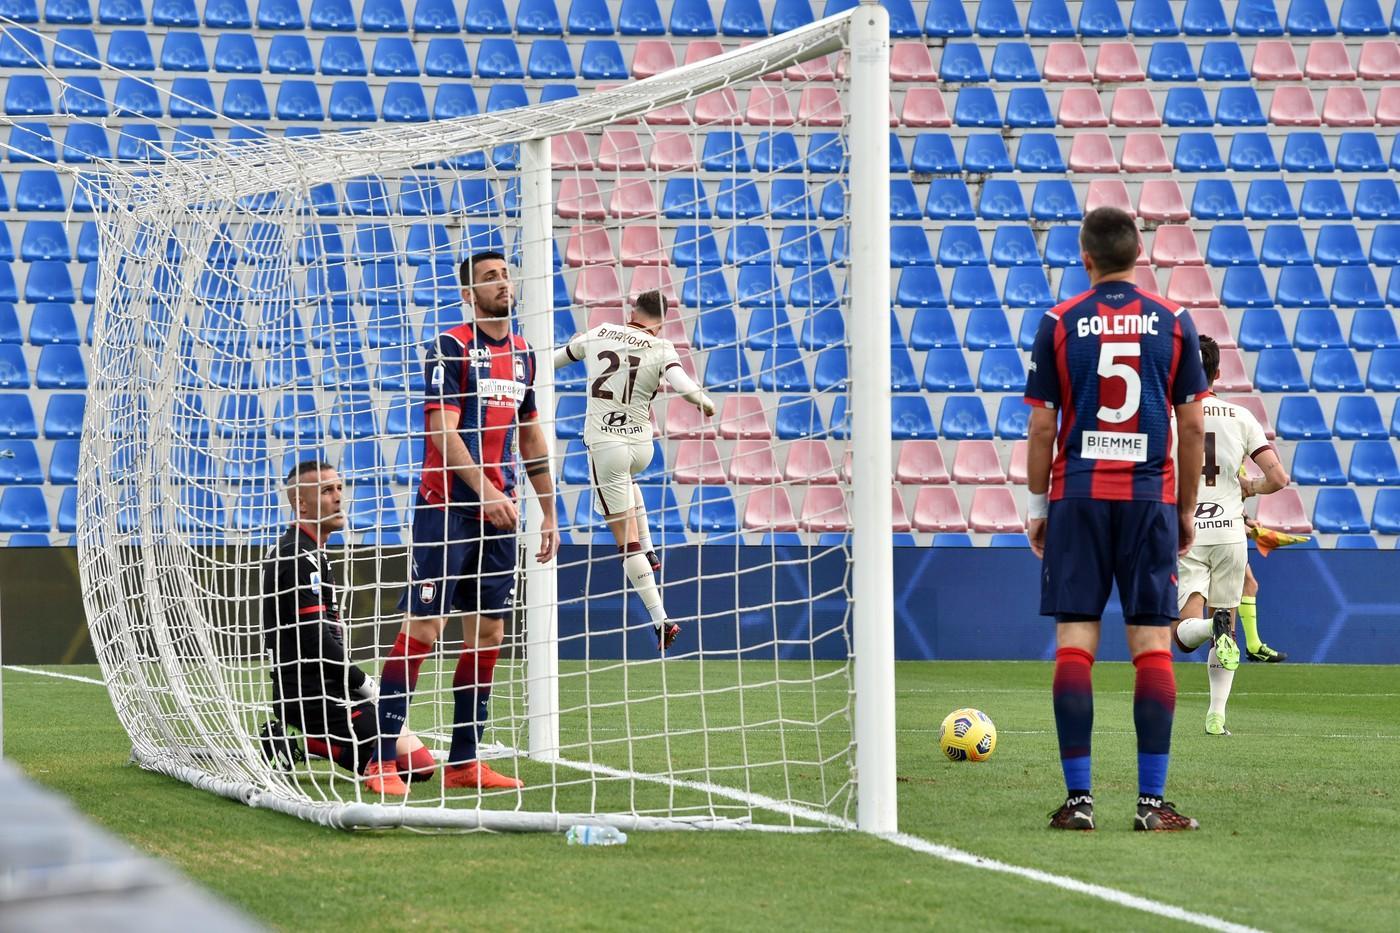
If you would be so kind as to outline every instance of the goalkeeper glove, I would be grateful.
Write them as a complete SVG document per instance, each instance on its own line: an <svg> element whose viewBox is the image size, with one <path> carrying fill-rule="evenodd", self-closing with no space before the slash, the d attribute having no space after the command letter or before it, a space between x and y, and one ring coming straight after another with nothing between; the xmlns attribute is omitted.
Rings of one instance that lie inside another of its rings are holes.
<svg viewBox="0 0 1400 933"><path fill-rule="evenodd" d="M361 685L352 692L362 699L373 702L377 702L379 695L377 681L372 677L367 675Z"/></svg>

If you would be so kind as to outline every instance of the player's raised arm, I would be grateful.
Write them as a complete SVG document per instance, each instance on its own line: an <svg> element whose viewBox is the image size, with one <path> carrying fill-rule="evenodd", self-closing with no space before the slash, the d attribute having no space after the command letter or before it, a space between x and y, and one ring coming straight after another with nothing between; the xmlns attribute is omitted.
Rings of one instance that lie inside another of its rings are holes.
<svg viewBox="0 0 1400 933"><path fill-rule="evenodd" d="M584 334L576 334L566 344L555 351L553 358L553 365L555 370L559 369L577 362L583 361L586 351Z"/></svg>

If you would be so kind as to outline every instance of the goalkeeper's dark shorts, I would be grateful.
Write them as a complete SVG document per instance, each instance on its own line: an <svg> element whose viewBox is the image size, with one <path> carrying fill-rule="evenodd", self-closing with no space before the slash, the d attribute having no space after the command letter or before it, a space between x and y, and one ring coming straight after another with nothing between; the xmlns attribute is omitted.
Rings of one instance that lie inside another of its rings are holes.
<svg viewBox="0 0 1400 933"><path fill-rule="evenodd" d="M350 705L324 698L279 703L280 716L285 725L293 726L304 734L307 754L329 759L356 773L361 773L377 751L378 733L376 706L367 700Z"/></svg>

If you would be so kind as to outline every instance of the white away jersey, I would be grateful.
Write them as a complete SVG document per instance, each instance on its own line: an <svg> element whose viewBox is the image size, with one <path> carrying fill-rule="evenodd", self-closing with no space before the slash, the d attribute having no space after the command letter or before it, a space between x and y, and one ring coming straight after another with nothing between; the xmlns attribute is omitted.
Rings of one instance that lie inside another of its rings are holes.
<svg viewBox="0 0 1400 933"><path fill-rule="evenodd" d="M1210 396L1203 401L1204 427L1204 455L1202 476L1198 486L1198 505L1195 513L1196 545L1243 543L1246 539L1239 476L1239 471L1245 461L1269 446L1264 431L1253 414L1247 408Z"/></svg>
<svg viewBox="0 0 1400 933"><path fill-rule="evenodd" d="M570 359L585 362L587 369L587 415L584 434L585 444L615 441L651 444L652 433L650 406L667 368L681 366L676 350L670 341L628 324L604 323L573 337L565 348Z"/></svg>

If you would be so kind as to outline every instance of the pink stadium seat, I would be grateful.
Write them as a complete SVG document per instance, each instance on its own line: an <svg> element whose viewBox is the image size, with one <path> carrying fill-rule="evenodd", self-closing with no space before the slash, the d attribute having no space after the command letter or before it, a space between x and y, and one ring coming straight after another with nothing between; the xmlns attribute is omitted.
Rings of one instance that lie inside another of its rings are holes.
<svg viewBox="0 0 1400 933"><path fill-rule="evenodd" d="M744 511L743 524L746 529L779 532L794 532L798 530L798 525L787 489L779 486L754 489L749 493Z"/></svg>
<svg viewBox="0 0 1400 933"><path fill-rule="evenodd" d="M1148 266L1152 264L1148 254L1146 243L1141 230L1138 232L1139 254L1135 264L1142 266Z"/></svg>
<svg viewBox="0 0 1400 933"><path fill-rule="evenodd" d="M1370 112L1365 93L1357 86L1336 86L1327 89L1322 110L1322 120L1324 125L1349 127L1374 125L1375 121Z"/></svg>
<svg viewBox="0 0 1400 933"><path fill-rule="evenodd" d="M849 514L844 494L840 488L835 486L814 486L807 489L802 507L800 525L804 530L814 532L845 532L850 530Z"/></svg>
<svg viewBox="0 0 1400 933"><path fill-rule="evenodd" d="M655 290L661 291L666 300L668 307L674 308L679 305L679 296L676 290L671 272L668 266L656 265L643 265L634 268L627 293L631 301L644 292Z"/></svg>
<svg viewBox="0 0 1400 933"><path fill-rule="evenodd" d="M937 441L924 439L902 441L896 463L896 479L901 483L912 485L935 484L946 484L951 480Z"/></svg>
<svg viewBox="0 0 1400 933"><path fill-rule="evenodd" d="M1190 311L1190 316L1195 324L1199 335L1212 337L1223 348L1233 348L1237 346L1232 333L1228 319L1223 309L1217 308L1195 308Z"/></svg>
<svg viewBox="0 0 1400 933"><path fill-rule="evenodd" d="M551 137L551 157L552 169L560 171L571 171L576 170L587 171L595 168L587 140L582 131L571 131Z"/></svg>
<svg viewBox="0 0 1400 933"><path fill-rule="evenodd" d="M1151 94L1146 88L1126 87L1117 90L1114 94L1111 109L1110 119L1114 125L1122 127L1155 127L1163 125Z"/></svg>
<svg viewBox="0 0 1400 933"><path fill-rule="evenodd" d="M1069 155L1069 169L1074 172L1099 174L1119 172L1120 167L1114 153L1112 144L1107 134L1094 132L1079 133L1074 136Z"/></svg>
<svg viewBox="0 0 1400 933"><path fill-rule="evenodd" d="M727 439L766 440L772 437L771 429L760 398L756 395L744 394L730 394L725 397L720 415L718 428L720 437Z"/></svg>
<svg viewBox="0 0 1400 933"><path fill-rule="evenodd" d="M636 133L632 131L609 128L604 131L599 145L598 168L605 171L623 171L632 172L646 170L646 163L641 144Z"/></svg>
<svg viewBox="0 0 1400 933"><path fill-rule="evenodd" d="M1263 427L1267 438L1271 440L1275 438L1275 432L1262 399L1257 395L1240 395L1227 397L1226 400L1249 409L1255 416Z"/></svg>
<svg viewBox="0 0 1400 933"><path fill-rule="evenodd" d="M693 149L689 133L677 131L657 131L649 155L648 163L650 168L657 171L668 172L680 171L685 172L695 171L698 165Z"/></svg>
<svg viewBox="0 0 1400 933"><path fill-rule="evenodd" d="M606 227L591 225L582 225L571 229L567 242L565 253L565 263L575 267L594 264L614 262L615 258Z"/></svg>
<svg viewBox="0 0 1400 933"><path fill-rule="evenodd" d="M741 116L736 96L731 88L723 88L707 93L696 99L694 106L694 123L701 125L733 125L741 122Z"/></svg>
<svg viewBox="0 0 1400 933"><path fill-rule="evenodd" d="M594 220L603 219L605 215L601 197L596 180L587 177L565 176L560 181L556 212L560 218Z"/></svg>
<svg viewBox="0 0 1400 933"><path fill-rule="evenodd" d="M1365 80L1386 81L1400 80L1400 44L1391 39L1375 39L1365 41L1362 46L1358 68L1359 77Z"/></svg>
<svg viewBox="0 0 1400 933"><path fill-rule="evenodd" d="M690 114L682 104L677 103L662 107L647 113L643 117L645 124L657 126L689 126L692 122Z"/></svg>
<svg viewBox="0 0 1400 933"><path fill-rule="evenodd" d="M1072 128L1087 127L1105 127L1109 125L1108 118L1105 114L1098 91L1093 88L1068 88L1061 94L1057 122L1060 126Z"/></svg>
<svg viewBox="0 0 1400 933"><path fill-rule="evenodd" d="M661 336L671 342L678 351L690 348L689 337L681 320L676 315L670 315L663 324Z"/></svg>
<svg viewBox="0 0 1400 933"><path fill-rule="evenodd" d="M1252 382L1246 371L1244 357L1239 349L1221 349L1220 375L1214 386L1215 391L1238 393L1254 391Z"/></svg>
<svg viewBox="0 0 1400 933"><path fill-rule="evenodd" d="M1151 252L1151 263L1159 267L1170 267L1182 265L1205 265L1199 250L1195 234L1187 225L1165 224L1155 230Z"/></svg>
<svg viewBox="0 0 1400 933"><path fill-rule="evenodd" d="M901 490L899 486L891 486L891 495L892 530L897 533L906 533L912 531L912 526L905 507Z"/></svg>
<svg viewBox="0 0 1400 933"><path fill-rule="evenodd" d="M1219 307L1219 302L1207 269L1201 266L1179 266L1172 269L1168 281L1165 297L1188 308L1206 308Z"/></svg>
<svg viewBox="0 0 1400 933"><path fill-rule="evenodd" d="M625 313L623 307L619 304L601 304L589 308L587 323L589 329L605 324L622 326L625 319Z"/></svg>
<svg viewBox="0 0 1400 933"><path fill-rule="evenodd" d="M1183 193L1176 179L1157 179L1143 181L1139 195L1139 213L1145 220L1163 223L1178 223L1187 221L1191 217Z"/></svg>
<svg viewBox="0 0 1400 933"><path fill-rule="evenodd" d="M1167 153L1164 142L1156 132L1128 133L1124 144L1122 166L1124 171L1134 173L1157 172L1170 172L1172 168L1171 160Z"/></svg>
<svg viewBox="0 0 1400 933"><path fill-rule="evenodd" d="M654 216L658 213L654 190L650 181L645 178L629 178L618 181L613 190L609 203L608 214L615 218L634 218ZM565 178L561 183L561 193L569 179ZM562 213L562 193L560 216L569 216Z"/></svg>
<svg viewBox="0 0 1400 933"><path fill-rule="evenodd" d="M1160 295L1161 291L1155 271L1150 265L1137 265L1134 269L1134 281L1138 288L1149 294Z"/></svg>
<svg viewBox="0 0 1400 933"><path fill-rule="evenodd" d="M905 94L901 118L903 125L916 128L931 127L950 127L952 123L946 104L939 88L934 86L918 86L909 88Z"/></svg>
<svg viewBox="0 0 1400 933"><path fill-rule="evenodd" d="M676 447L675 462L672 473L676 482L686 484L724 485L727 481L721 457L714 441L706 439L680 441Z"/></svg>
<svg viewBox="0 0 1400 933"><path fill-rule="evenodd" d="M1013 442L1010 459L1008 474L1011 483L1015 485L1028 485L1028 443L1025 439Z"/></svg>
<svg viewBox="0 0 1400 933"><path fill-rule="evenodd" d="M635 125L640 121L634 116L632 117L622 118L614 121L614 125ZM618 89L624 85L604 83L597 85L596 90L601 93L601 92Z"/></svg>
<svg viewBox="0 0 1400 933"><path fill-rule="evenodd" d="M1260 40L1256 46L1250 74L1258 81L1302 81L1303 73L1297 62L1291 42L1285 39Z"/></svg>
<svg viewBox="0 0 1400 933"><path fill-rule="evenodd" d="M1023 532L1025 528L1013 495L1009 488L1004 486L984 486L975 488L969 514L969 523L973 531L997 533L1008 533Z"/></svg>
<svg viewBox="0 0 1400 933"><path fill-rule="evenodd" d="M665 425L664 436L672 440L688 440L713 439L716 435L713 419L705 419L697 408L683 398L673 397L669 401L665 410Z"/></svg>
<svg viewBox="0 0 1400 933"><path fill-rule="evenodd" d="M1280 126L1319 126L1321 122L1317 112L1311 91L1307 87L1300 85L1286 85L1275 89L1269 113L1269 123Z"/></svg>
<svg viewBox="0 0 1400 933"><path fill-rule="evenodd" d="M1290 487L1260 498L1257 517L1262 526L1290 533L1301 534L1312 532L1312 525L1305 510L1298 490Z"/></svg>
<svg viewBox="0 0 1400 933"><path fill-rule="evenodd" d="M789 482L804 484L836 484L838 480L836 469L825 441L809 439L798 439L790 443L784 469L784 479Z"/></svg>
<svg viewBox="0 0 1400 933"><path fill-rule="evenodd" d="M786 69L783 73L783 78L793 83L804 83L810 81L833 81L836 76L829 56L823 56L818 58L796 64Z"/></svg>
<svg viewBox="0 0 1400 933"><path fill-rule="evenodd" d="M695 383L702 384L695 366L694 357L688 345L684 347L676 345L678 356L683 370ZM668 393L672 392L668 382L662 381L661 392Z"/></svg>
<svg viewBox="0 0 1400 933"><path fill-rule="evenodd" d="M728 478L731 483L743 485L768 485L777 483L780 478L771 443L765 440L740 440L735 443L729 467Z"/></svg>
<svg viewBox="0 0 1400 933"><path fill-rule="evenodd" d="M1343 41L1335 40L1323 40L1310 42L1303 72L1307 77L1314 80L1331 80L1348 81L1357 79L1357 72L1352 66L1347 48Z"/></svg>
<svg viewBox="0 0 1400 933"><path fill-rule="evenodd" d="M1136 211L1130 200L1125 183L1119 179L1095 179L1090 182L1085 197L1084 209L1085 213L1102 206L1110 206L1117 207L1136 217Z"/></svg>
<svg viewBox="0 0 1400 933"><path fill-rule="evenodd" d="M753 88L749 93L745 119L748 124L759 126L787 126L793 124L794 119L786 92L783 87L775 87L760 85Z"/></svg>
<svg viewBox="0 0 1400 933"><path fill-rule="evenodd" d="M844 121L841 101L834 87L823 85L806 86L801 93L799 100L797 119L799 123L809 126L822 127L838 127L843 125Z"/></svg>
<svg viewBox="0 0 1400 933"><path fill-rule="evenodd" d="M1044 80L1052 82L1093 82L1093 75L1089 68L1084 48L1077 42L1052 42L1047 49L1042 72Z"/></svg>
<svg viewBox="0 0 1400 933"><path fill-rule="evenodd" d="M1100 48L1095 62L1094 79L1101 82L1133 82L1144 81L1146 77L1133 44L1129 42L1106 42Z"/></svg>
<svg viewBox="0 0 1400 933"><path fill-rule="evenodd" d="M622 265L629 267L636 266L669 265L670 259L661 237L661 230L653 225L623 225L620 247Z"/></svg>
<svg viewBox="0 0 1400 933"><path fill-rule="evenodd" d="M635 78L643 78L674 69L677 64L674 50L669 40L665 39L643 38L637 40L634 52L631 75Z"/></svg>
<svg viewBox="0 0 1400 933"><path fill-rule="evenodd" d="M1375 115L1376 124L1384 126L1400 126L1400 85L1392 84L1381 88L1379 93Z"/></svg>
<svg viewBox="0 0 1400 933"><path fill-rule="evenodd" d="M684 64L688 65L721 55L725 51L721 42L713 39L693 39L687 47L684 59Z"/></svg>
<svg viewBox="0 0 1400 933"><path fill-rule="evenodd" d="M947 486L925 486L920 488L916 498L913 519L913 525L916 530L926 532L966 532L968 527L954 490Z"/></svg>
<svg viewBox="0 0 1400 933"><path fill-rule="evenodd" d="M894 82L937 82L937 72L926 44L922 41L902 41L893 43L890 52L890 80Z"/></svg>
<svg viewBox="0 0 1400 933"><path fill-rule="evenodd" d="M577 274L574 295L575 303L587 306L597 305L622 306L622 293L616 270L610 264L582 267Z"/></svg>
<svg viewBox="0 0 1400 933"><path fill-rule="evenodd" d="M999 485L1006 484L1007 478L1001 466L1000 459L995 443L989 440L964 440L957 442L951 478L955 483L964 484L984 485L988 484Z"/></svg>

